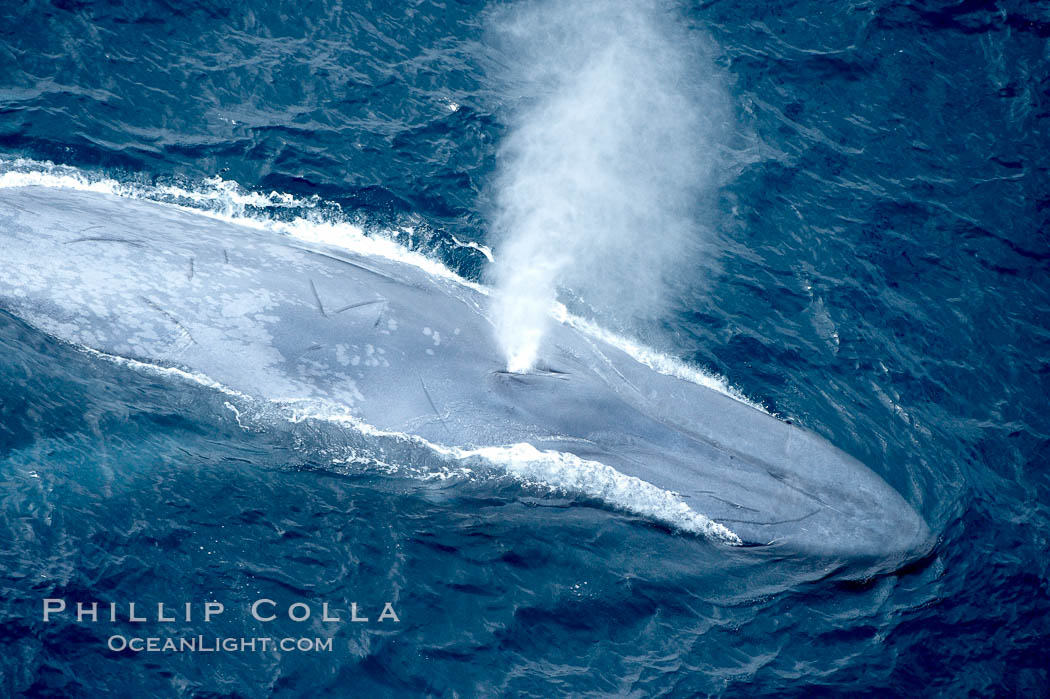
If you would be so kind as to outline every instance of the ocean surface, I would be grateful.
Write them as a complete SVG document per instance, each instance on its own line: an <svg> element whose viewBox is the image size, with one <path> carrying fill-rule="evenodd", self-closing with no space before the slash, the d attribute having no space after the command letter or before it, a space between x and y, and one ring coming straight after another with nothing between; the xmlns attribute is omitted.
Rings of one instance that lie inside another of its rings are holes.
<svg viewBox="0 0 1050 699"><path fill-rule="evenodd" d="M899 1L755 3L726 0L659 8L702 52L706 74L725 95L710 147L712 179L694 213L704 232L703 261L660 311L620 331L728 384L767 411L810 429L869 465L923 515L937 539L931 554L892 572L858 578L752 548L731 547L584 494L498 474L482 478L445 472L424 452L387 452L388 459L332 459L325 431L307 421L241 421L218 391L104 360L0 312L0 696L815 696L1050 696L1050 5L1035 2ZM257 221L346 221L440 262L469 281L486 280L500 145L527 95L505 72L519 57L493 34L503 6L466 2L29 1L0 4L0 185L32 179L53 187L104 185L114 191ZM112 635L160 634L157 621L77 623L70 616L42 621L44 598L180 606L163 635L330 637L332 650L156 653L106 650ZM273 599L279 618L264 625L232 609ZM208 600L223 600L230 611L206 626L199 617ZM295 623L284 612L296 601L311 607L311 619ZM321 621L324 602L342 611L343 624ZM345 622L351 602L370 623ZM389 600L400 621L376 621ZM362 453L385 453L362 436Z"/></svg>

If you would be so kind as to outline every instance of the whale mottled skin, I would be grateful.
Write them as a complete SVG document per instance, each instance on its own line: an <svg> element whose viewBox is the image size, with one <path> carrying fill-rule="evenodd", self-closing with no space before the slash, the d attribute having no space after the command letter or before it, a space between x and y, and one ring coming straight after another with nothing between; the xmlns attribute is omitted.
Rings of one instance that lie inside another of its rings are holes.
<svg viewBox="0 0 1050 699"><path fill-rule="evenodd" d="M840 559L907 560L926 553L932 537L921 516L876 473L823 439L710 388L655 371L609 343L566 324L554 323L534 372L509 374L494 338L485 290L405 262L307 242L266 228L240 225L158 203L57 187L26 186L0 189L0 307L57 338L110 354L198 372L247 395L263 399L307 398L337 403L374 428L415 435L435 444L472 448L523 443L596 461L680 495L690 508L729 528L744 542L792 553Z"/></svg>

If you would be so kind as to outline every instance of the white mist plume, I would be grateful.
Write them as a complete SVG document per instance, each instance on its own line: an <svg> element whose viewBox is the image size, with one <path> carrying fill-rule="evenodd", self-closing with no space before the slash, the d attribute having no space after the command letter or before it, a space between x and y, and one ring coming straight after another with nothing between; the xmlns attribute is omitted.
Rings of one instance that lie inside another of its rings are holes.
<svg viewBox="0 0 1050 699"><path fill-rule="evenodd" d="M501 147L495 189L494 231L499 253L489 276L497 288L493 316L510 371L526 371L534 365L558 290L567 290L605 319L624 326L636 319L661 315L668 286L694 275L702 229L695 221L699 196L709 185L716 133L724 121L725 95L704 52L704 39L683 29L675 15L660 3L643 0L549 0L517 6L496 14L493 22L508 66L505 80L520 100L511 117L509 133Z"/></svg>

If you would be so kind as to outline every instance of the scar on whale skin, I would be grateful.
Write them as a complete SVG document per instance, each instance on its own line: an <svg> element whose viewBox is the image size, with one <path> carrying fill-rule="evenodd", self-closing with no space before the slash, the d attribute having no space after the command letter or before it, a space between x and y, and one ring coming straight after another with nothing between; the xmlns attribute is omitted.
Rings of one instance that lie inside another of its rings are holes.
<svg viewBox="0 0 1050 699"><path fill-rule="evenodd" d="M305 355L311 352L315 352L324 348L324 345L315 343L295 355L295 359L301 359Z"/></svg>
<svg viewBox="0 0 1050 699"><path fill-rule="evenodd" d="M300 246L292 246L297 249L309 254L325 258L330 260L350 267L354 269L363 271L376 276L386 281L401 285L406 285L418 288L422 288L415 283L406 281L362 263L349 260L336 255L323 252Z"/></svg>
<svg viewBox="0 0 1050 699"><path fill-rule="evenodd" d="M351 309L363 307L386 302L386 299L374 299L354 303L344 306L334 311L334 313L339 314Z"/></svg>
<svg viewBox="0 0 1050 699"><path fill-rule="evenodd" d="M445 429L448 434L452 435L451 430L438 409L432 397L421 377L420 381L423 391L434 413Z"/></svg>
<svg viewBox="0 0 1050 699"><path fill-rule="evenodd" d="M164 316L174 324L175 324L178 329L188 337L193 344L196 344L196 340L186 327L179 320L179 319L161 307L150 299L144 296L140 296L140 299L149 306Z"/></svg>
<svg viewBox="0 0 1050 699"><path fill-rule="evenodd" d="M310 279L309 282L310 287L320 313L323 317L327 318L328 316L325 310L322 302L320 298L315 285L312 279Z"/></svg>
<svg viewBox="0 0 1050 699"><path fill-rule="evenodd" d="M138 240L104 236L90 236L86 237L82 237L70 240L65 242L66 245L75 243L88 242L114 242L127 244L137 248L145 247L144 243Z"/></svg>

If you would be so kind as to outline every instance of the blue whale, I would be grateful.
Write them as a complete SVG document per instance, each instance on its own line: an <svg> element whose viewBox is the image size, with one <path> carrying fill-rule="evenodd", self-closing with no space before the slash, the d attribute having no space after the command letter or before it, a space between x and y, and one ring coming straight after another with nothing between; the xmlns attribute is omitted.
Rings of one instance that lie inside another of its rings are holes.
<svg viewBox="0 0 1050 699"><path fill-rule="evenodd" d="M932 535L920 515L875 472L814 434L777 419L721 391L640 360L607 337L572 322L554 322L535 370L524 374L508 373L493 334L487 290L419 260L297 237L270 227L225 220L166 204L82 189L47 186L9 186L0 191L0 308L59 339L108 356L203 377L241 395L264 401L311 401L341 408L358 426L415 439L449 453L506 455L509 448L533 457L568 459L592 469L612 469L626 478L600 481L598 491L637 486L640 492L661 492L708 526L704 531L727 543L765 546L784 553L849 561L872 560L899 564L928 552Z"/></svg>

